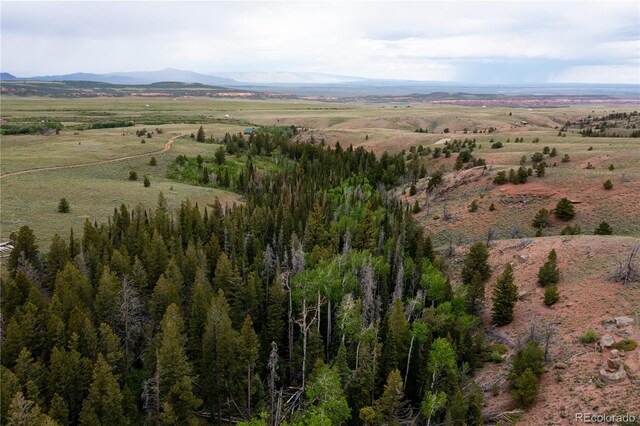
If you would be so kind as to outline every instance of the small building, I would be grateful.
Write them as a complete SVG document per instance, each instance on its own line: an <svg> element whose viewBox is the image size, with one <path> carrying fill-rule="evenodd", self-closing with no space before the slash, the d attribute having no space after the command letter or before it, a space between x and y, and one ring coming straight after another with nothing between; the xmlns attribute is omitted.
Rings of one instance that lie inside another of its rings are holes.
<svg viewBox="0 0 640 426"><path fill-rule="evenodd" d="M254 130L251 128L247 127L248 128L245 128L243 133L245 134L243 135L249 135L253 134Z"/></svg>

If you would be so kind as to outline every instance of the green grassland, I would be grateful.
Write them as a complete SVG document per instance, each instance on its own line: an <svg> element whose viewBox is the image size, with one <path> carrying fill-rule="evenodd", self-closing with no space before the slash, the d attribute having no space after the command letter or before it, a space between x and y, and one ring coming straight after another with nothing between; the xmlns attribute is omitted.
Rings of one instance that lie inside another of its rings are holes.
<svg viewBox="0 0 640 426"><path fill-rule="evenodd" d="M7 123L35 123L45 120L63 122L61 134L37 135L3 135L0 149L2 174L42 167L80 164L141 154L146 156L112 163L7 176L1 179L0 236L4 239L23 224L31 225L40 241L48 241L54 232L66 234L72 226L79 229L86 217L101 222L122 202L131 207L138 203L153 206L160 190L166 195L172 209L188 198L201 204L211 203L216 195L226 201L239 201L238 195L218 189L190 185L167 177L168 166L178 155L212 157L220 145L197 143L188 136L203 125L207 137L220 138L226 133L238 133L248 126L275 125L296 125L302 129L297 138L366 147L378 153L406 151L414 145L432 146L443 138L475 138L478 146L473 155L484 158L493 171L518 166L521 157L531 155L547 146L557 148L556 167L549 167L545 178L531 178L530 182L543 182L548 187L580 195L585 187L601 189L602 181L610 177L615 182L614 190L597 192L585 198L591 204L584 212L585 228L604 215L616 196L632 194L640 179L640 138L586 138L571 130L559 137L558 130L567 120L591 115L602 115L614 108L609 106L581 106L562 108L486 108L417 104L336 103L282 100L243 100L200 98L106 98L66 99L2 96L2 119ZM640 236L639 194L625 201L627 206L609 215L620 234ZM463 211L467 204L491 190L490 184L481 188L456 190L448 196L450 205ZM132 127L86 130L91 124L130 119L137 124ZM436 230L443 233L457 232L469 237L481 232L482 226L464 226L459 231L448 225ZM448 171L452 170L455 154L449 159L427 160L429 170L443 166ZM178 137L167 153L156 155L157 166L149 166L150 153L159 151L172 137ZM72 206L70 214L58 214L56 208L60 197L66 197ZM275 170L273 159L255 158L255 166L263 170ZM229 167L243 168L246 157L226 155ZM496 225L507 230L514 219L506 214L496 216ZM136 136L135 132L143 128L155 132L151 138ZM525 228L531 214L527 209L519 220ZM434 222L435 209L423 219L427 226ZM491 140L504 142L503 149L490 149ZM130 170L138 171L139 181L127 180ZM151 187L143 188L143 175L150 175ZM571 163L560 163L563 154L569 154ZM619 110L632 111L638 107L615 107ZM513 143L516 137L524 137L524 143ZM608 164L615 164L615 172L607 171ZM415 133L417 128L426 128L428 133ZM496 128L492 133L477 133L489 128ZM462 222L474 220L463 213ZM585 169L590 161L596 169Z"/></svg>

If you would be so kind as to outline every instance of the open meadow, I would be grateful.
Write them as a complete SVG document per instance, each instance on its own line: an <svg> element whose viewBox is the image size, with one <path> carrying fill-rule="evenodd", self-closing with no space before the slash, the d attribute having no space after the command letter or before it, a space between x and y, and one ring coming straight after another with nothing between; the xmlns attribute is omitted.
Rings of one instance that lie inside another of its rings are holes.
<svg viewBox="0 0 640 426"><path fill-rule="evenodd" d="M490 228L498 239L534 235L530 222L538 208L552 208L559 198L567 197L576 203L577 215L571 224L580 224L583 233L590 233L605 217L618 235L640 236L640 141L636 138L601 138L583 137L571 129L558 136L564 123L588 116L601 116L616 111L633 111L633 107L582 106L547 108L470 107L418 104L341 103L275 100L270 101L226 100L199 98L97 98L83 99L23 98L5 96L2 100L2 119L8 123L60 122L63 126L58 134L3 135L1 151L1 236L3 241L23 224L31 225L40 241L48 241L53 233L67 234L71 227L79 229L86 217L101 222L120 204L153 206L160 190L166 195L172 209L186 198L205 205L217 197L226 202L240 201L240 195L221 189L187 185L167 177L167 166L178 156L213 156L218 144L197 144L189 137L202 125L207 138L220 139L227 133L239 133L246 128L270 125L296 126L300 129L295 139L364 147L378 153L408 151L413 147L446 147L442 142L468 138L477 141L473 155L486 161L489 170L454 171L455 152L450 158L423 157L429 172L443 167L448 188L440 193L426 193L428 176L416 181L417 193L409 197L409 181L397 193L412 205L417 201L423 207L415 217L432 233L437 244L463 244L483 236ZM544 147L556 148L558 155L547 160L548 168L543 178L532 176L526 184L497 186L490 182L496 171L519 167L521 159L542 151ZM94 124L134 120L135 126L112 128L90 129ZM57 202L64 197L72 204L70 214L57 214ZM565 224L555 221L545 230L546 235L558 234ZM468 212L468 206L476 199L480 208L475 212ZM609 178L614 184L613 190L605 190L602 185ZM145 175L149 176L152 185L147 189L141 184ZM137 171L138 181L128 181L129 171ZM63 168L29 172L33 169L59 166ZM493 142L503 142L502 148L492 149ZM148 165L152 156L157 158L157 166ZM166 143L174 138L175 142L166 149ZM566 154L571 160L565 163L561 160ZM497 209L488 211L491 202Z"/></svg>

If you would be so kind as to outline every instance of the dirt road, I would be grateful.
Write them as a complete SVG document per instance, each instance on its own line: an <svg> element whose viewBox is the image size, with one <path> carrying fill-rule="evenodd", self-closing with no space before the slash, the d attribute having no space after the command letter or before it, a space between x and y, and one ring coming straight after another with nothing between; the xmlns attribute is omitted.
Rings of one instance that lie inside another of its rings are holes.
<svg viewBox="0 0 640 426"><path fill-rule="evenodd" d="M161 150L138 154L128 156L105 160L96 161L78 164L54 166L35 168L17 171L0 175L0 179L13 176L42 171L65 169L83 167L95 165L105 164L132 159L164 153L168 151L175 140L183 135L178 135L169 139L165 144Z"/></svg>

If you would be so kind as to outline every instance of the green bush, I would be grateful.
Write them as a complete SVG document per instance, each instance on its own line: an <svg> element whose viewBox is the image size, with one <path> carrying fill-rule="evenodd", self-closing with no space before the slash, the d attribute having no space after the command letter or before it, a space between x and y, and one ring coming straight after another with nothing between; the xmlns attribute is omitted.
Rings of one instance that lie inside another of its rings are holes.
<svg viewBox="0 0 640 426"><path fill-rule="evenodd" d="M608 179L603 183L603 187L607 190L609 190L613 188L613 185L610 179Z"/></svg>
<svg viewBox="0 0 640 426"><path fill-rule="evenodd" d="M476 200L473 200L469 207L469 212L475 212L477 211L479 206Z"/></svg>
<svg viewBox="0 0 640 426"><path fill-rule="evenodd" d="M493 183L499 185L504 184L508 182L507 176L505 171L500 171L494 176Z"/></svg>
<svg viewBox="0 0 640 426"><path fill-rule="evenodd" d="M570 226L572 225L566 225L561 231L561 235L579 235L581 232L581 227L578 225Z"/></svg>
<svg viewBox="0 0 640 426"><path fill-rule="evenodd" d="M594 235L612 235L613 231L611 227L606 221L602 221L594 231Z"/></svg>
<svg viewBox="0 0 640 426"><path fill-rule="evenodd" d="M135 171L130 171L129 174L129 178L127 178L131 181L136 181L138 178L137 172Z"/></svg>
<svg viewBox="0 0 640 426"><path fill-rule="evenodd" d="M620 341L615 343L612 347L618 350L627 351L632 351L637 348L638 345L636 341L631 339L624 339Z"/></svg>
<svg viewBox="0 0 640 426"><path fill-rule="evenodd" d="M544 293L544 304L548 306L552 306L553 305L558 301L560 296L556 286L555 284L551 284L547 286L546 287Z"/></svg>
<svg viewBox="0 0 640 426"><path fill-rule="evenodd" d="M566 198L562 198L557 204L554 212L556 216L561 220L566 221L571 220L575 215L575 210L573 204Z"/></svg>
<svg viewBox="0 0 640 426"><path fill-rule="evenodd" d="M145 175L143 185L144 183L144 187L150 187L151 183L149 177Z"/></svg>
<svg viewBox="0 0 640 426"><path fill-rule="evenodd" d="M583 335L579 337L579 341L584 344L587 344L594 343L599 340L600 336L593 330L589 328Z"/></svg>
<svg viewBox="0 0 640 426"><path fill-rule="evenodd" d="M65 199L67 198L61 198L58 205L58 212L61 213L69 213L70 209L70 207L69 202Z"/></svg>
<svg viewBox="0 0 640 426"><path fill-rule="evenodd" d="M155 157L152 156L149 163L151 166L155 166L157 165L157 161Z"/></svg>

